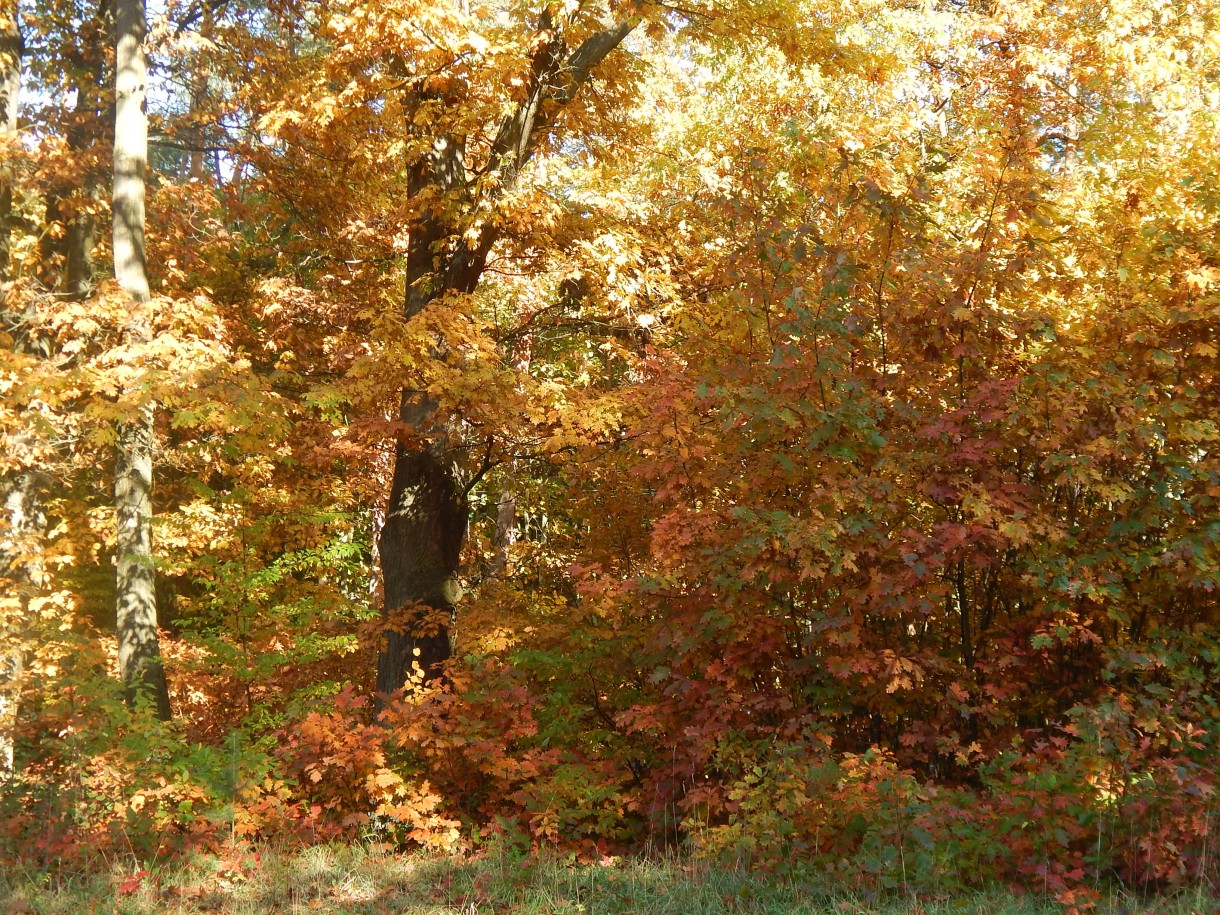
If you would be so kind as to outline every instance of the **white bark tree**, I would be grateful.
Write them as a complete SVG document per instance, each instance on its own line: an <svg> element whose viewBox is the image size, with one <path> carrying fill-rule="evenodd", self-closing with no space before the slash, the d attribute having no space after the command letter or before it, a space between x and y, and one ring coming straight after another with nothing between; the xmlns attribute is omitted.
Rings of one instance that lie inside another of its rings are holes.
<svg viewBox="0 0 1220 915"><path fill-rule="evenodd" d="M167 721L172 713L159 649L151 530L152 510L152 470L154 443L154 404L140 391L127 390L124 399L131 404L131 415L119 425L116 452L115 486L117 573L117 624L120 669L129 705L143 694L154 704L158 716ZM114 177L112 202L114 270L117 281L130 298L131 311L125 334L127 344L136 346L150 339L148 308L150 296L145 253L145 178L148 143L148 127L145 106L147 67L143 46L146 33L145 0L115 0L116 53L116 111L114 149Z"/></svg>
<svg viewBox="0 0 1220 915"><path fill-rule="evenodd" d="M0 522L4 526L0 539L0 583L9 590L0 619L0 779L12 773L14 765L14 731L17 720L17 702L22 670L21 631L30 587L41 575L27 542L40 528L42 515L34 495L35 481L33 470L26 467L21 459L22 441L6 442L6 448L17 467L0 477L0 493L4 515ZM6 144L15 140L17 133L17 107L23 50L16 0L5 0L0 6L0 141ZM0 166L0 311L5 331L16 330L23 316L10 313L7 300L7 285L10 278L10 251L13 190L11 170L6 163ZM19 332L12 334L20 349L22 336Z"/></svg>

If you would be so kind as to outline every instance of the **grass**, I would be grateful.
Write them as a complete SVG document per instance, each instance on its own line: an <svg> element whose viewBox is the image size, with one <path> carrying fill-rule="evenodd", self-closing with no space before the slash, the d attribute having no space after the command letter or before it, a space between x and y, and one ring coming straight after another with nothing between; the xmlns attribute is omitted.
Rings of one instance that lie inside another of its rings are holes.
<svg viewBox="0 0 1220 915"><path fill-rule="evenodd" d="M504 853L469 859L394 854L365 846L317 846L290 853L252 849L225 857L207 856L145 870L115 863L103 873L52 876L44 873L13 871L0 875L0 912L4 915L53 915L185 913L383 915L715 915L959 915L976 912L988 915L1039 915L1061 911L1046 899L997 891L930 901L903 895L872 899L809 883L769 878L748 872L673 861L615 860L599 865L572 866L559 861L540 861ZM1153 912L1163 915L1212 915L1220 911L1218 900L1199 890L1148 900L1115 895L1104 901L1098 911L1114 915Z"/></svg>

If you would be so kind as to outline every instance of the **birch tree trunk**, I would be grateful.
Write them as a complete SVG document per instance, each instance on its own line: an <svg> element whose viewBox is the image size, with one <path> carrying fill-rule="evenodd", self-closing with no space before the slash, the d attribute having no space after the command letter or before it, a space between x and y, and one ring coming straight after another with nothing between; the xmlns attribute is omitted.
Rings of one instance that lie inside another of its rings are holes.
<svg viewBox="0 0 1220 915"><path fill-rule="evenodd" d="M28 597L23 593L27 570L25 542L31 519L30 495L35 482L31 473L22 470L7 473L0 482L0 495L3 499L6 529L0 539L0 581L11 592L0 603L3 611L0 615L0 779L7 777L14 769L14 731L18 718L18 695L22 670L21 625L24 621ZM5 0L0 6L0 143L14 143L17 133L17 108L23 44L17 20L18 11L15 0ZM5 330L10 325L6 289L9 278L12 206L12 172L5 160L0 163L0 311L5 317Z"/></svg>
<svg viewBox="0 0 1220 915"><path fill-rule="evenodd" d="M115 487L117 574L116 605L120 671L129 705L144 695L154 704L158 716L166 721L172 716L159 647L151 531L152 507L152 464L154 440L154 405L127 390L128 399L139 404L133 415L119 425L116 452ZM112 200L114 269L116 278L131 300L131 315L125 331L126 343L133 346L150 340L147 307L150 298L144 246L145 216L145 174L147 158L147 119L145 108L147 69L143 47L146 30L145 0L115 0L116 51L116 104L113 196Z"/></svg>
<svg viewBox="0 0 1220 915"><path fill-rule="evenodd" d="M46 531L46 517L39 489L46 483L32 467L5 474L2 484L4 530L0 538L0 584L6 591L0 598L0 781L14 771L14 734L19 718L19 698L24 670L24 647L29 638L30 604L36 593L45 587L45 569L42 559L42 538ZM11 444L20 460L28 442L20 439Z"/></svg>

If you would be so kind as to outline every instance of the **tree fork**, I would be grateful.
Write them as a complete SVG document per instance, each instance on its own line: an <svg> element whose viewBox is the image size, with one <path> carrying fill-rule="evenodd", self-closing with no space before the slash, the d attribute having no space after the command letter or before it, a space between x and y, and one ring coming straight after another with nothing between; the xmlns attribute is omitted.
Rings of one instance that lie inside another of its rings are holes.
<svg viewBox="0 0 1220 915"><path fill-rule="evenodd" d="M457 450L450 445L455 433L440 416L433 397L403 392L399 420L420 438L398 444L385 526L378 541L385 597L383 615L391 623L378 662L377 689L379 696L389 695L411 680L425 684L435 678L438 666L451 656L449 627L459 593L458 564L468 525L467 495L459 483ZM531 63L527 91L512 113L502 121L491 147L488 170L497 176L483 203L494 203L511 188L557 110L573 100L596 66L635 28L636 20L623 20L589 37L569 54L560 31L547 11L539 22L539 41ZM498 232L492 221L468 227L448 222L429 208L412 228L408 246L404 317L409 320L450 293L471 293L477 287ZM410 168L408 191L412 196L435 189L441 197L467 193L463 140L448 134L435 139L430 150ZM467 219L480 210L475 201L466 201ZM394 612L411 607L405 620L392 621Z"/></svg>

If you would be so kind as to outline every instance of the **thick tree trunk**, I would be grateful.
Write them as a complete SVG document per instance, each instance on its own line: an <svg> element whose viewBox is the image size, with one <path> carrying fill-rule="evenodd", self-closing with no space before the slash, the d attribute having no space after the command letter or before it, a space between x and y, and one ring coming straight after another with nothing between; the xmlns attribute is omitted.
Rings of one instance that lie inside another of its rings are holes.
<svg viewBox="0 0 1220 915"><path fill-rule="evenodd" d="M116 608L120 671L129 705L143 694L154 703L158 716L168 721L171 711L159 647L151 531L152 507L152 466L154 439L154 405L146 402L119 426L116 450L115 487L117 574ZM115 277L130 298L132 311L125 334L128 343L146 342L150 335L145 309L150 297L146 271L144 240L145 218L144 207L147 152L147 117L144 109L147 72L143 49L146 26L145 0L116 0L116 111L114 148L113 243Z"/></svg>
<svg viewBox="0 0 1220 915"><path fill-rule="evenodd" d="M153 428L151 405L141 410L138 418L121 425L117 444L115 483L117 574L116 610L120 669L129 705L133 703L143 693L154 703L159 717L167 721L171 715L167 686L160 659L155 592L155 570L151 545Z"/></svg>
<svg viewBox="0 0 1220 915"><path fill-rule="evenodd" d="M634 22L627 19L591 36L570 53L549 9L541 18L526 91L510 115L503 120L491 148L484 199L474 199L466 174L464 142L451 134L434 139L430 151L411 166L407 191L417 200L435 195L410 231L404 316L409 320L451 293L472 293L478 285L497 234L492 222L476 223L487 215L485 208L514 186L520 170L533 152L541 131L589 78L593 68L634 29ZM458 478L456 433L430 396L404 392L400 413L405 432L397 447L386 523L379 541L388 636L378 660L378 694L389 695L412 679L424 683L436 676L436 666L451 657L449 629L458 591L458 563L468 524L468 504ZM437 344L437 358L443 357L443 341ZM395 614L408 607L400 620Z"/></svg>
<svg viewBox="0 0 1220 915"><path fill-rule="evenodd" d="M116 84L113 193L112 199L114 266L116 279L134 302L133 312L139 312L150 296L147 278L144 241L145 227L145 176L148 144L145 105L147 70L143 47L146 28L144 0L115 0L116 55Z"/></svg>
<svg viewBox="0 0 1220 915"><path fill-rule="evenodd" d="M426 684L437 675L437 667L451 655L449 630L459 593L458 566L468 524L468 511L448 433L431 396L403 391L399 416L405 430L429 441L398 444L386 520L378 543L384 586L387 635L378 663L377 692L387 695L409 683ZM409 321L451 289L454 257L436 258L435 248L445 242L449 229L435 216L428 213L410 235L404 314ZM437 139L430 154L410 170L409 191L413 196L432 186L444 193L454 193L464 184L463 148L455 137ZM465 286L472 291L482 270L485 253L468 273Z"/></svg>
<svg viewBox="0 0 1220 915"><path fill-rule="evenodd" d="M436 666L450 657L449 626L460 592L457 575L459 559L466 532L468 509L451 461L436 449L410 449L399 445L386 522L379 541L386 605L390 614L390 629L378 663L377 692L389 694L410 682L425 684L436 675Z"/></svg>

